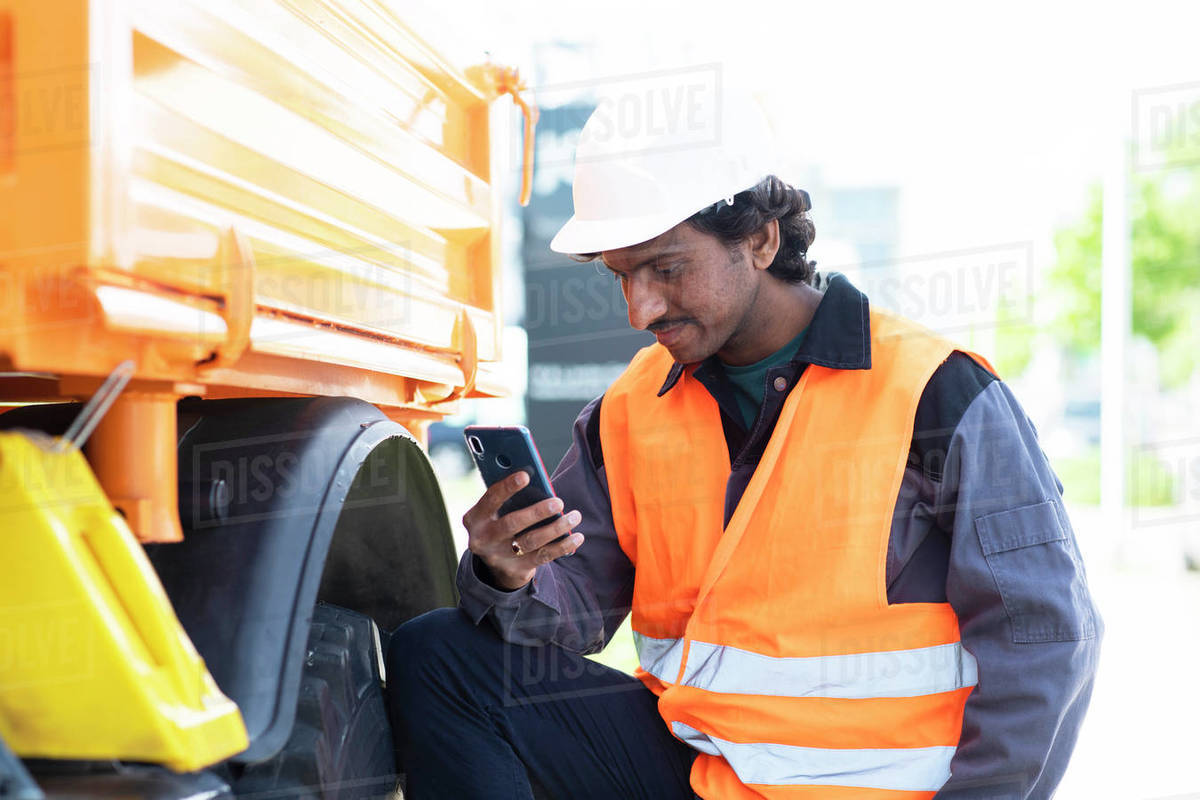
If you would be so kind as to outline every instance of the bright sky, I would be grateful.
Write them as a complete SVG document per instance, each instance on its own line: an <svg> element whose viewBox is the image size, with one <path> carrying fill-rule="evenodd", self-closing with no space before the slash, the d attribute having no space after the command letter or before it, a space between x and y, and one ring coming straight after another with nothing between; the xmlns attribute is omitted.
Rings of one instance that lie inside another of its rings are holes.
<svg viewBox="0 0 1200 800"><path fill-rule="evenodd" d="M498 61L530 66L532 44L573 40L593 45L593 57L563 62L545 82L603 81L605 77L716 62L727 77L756 89L790 160L803 171L817 166L829 186L896 185L901 188L901 256L1018 241L1035 241L1035 263L1042 267L1051 260L1050 233L1056 225L1079 214L1087 182L1101 175L1105 156L1113 150L1114 118L1131 103L1131 90L1200 81L1195 35L1200 28L1200 4L1187 2L1097 3L1006 2L983 9L976 4L945 2L695 2L683 5L624 0L593 3L473 0L465 4L480 24L471 28ZM820 259L820 208L813 209L819 232L813 255ZM460 37L456 44L467 51L473 43Z"/></svg>

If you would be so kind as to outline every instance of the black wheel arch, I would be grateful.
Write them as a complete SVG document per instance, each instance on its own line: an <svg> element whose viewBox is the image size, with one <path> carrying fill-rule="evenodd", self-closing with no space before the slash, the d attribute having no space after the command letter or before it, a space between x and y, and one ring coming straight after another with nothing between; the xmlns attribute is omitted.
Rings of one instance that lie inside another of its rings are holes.
<svg viewBox="0 0 1200 800"><path fill-rule="evenodd" d="M292 729L313 607L320 600L372 616L385 631L415 613L457 602L454 584L455 555L441 492L426 456L410 432L367 403L350 398L281 398L277 399L189 400L180 403L179 475L184 542L150 545L146 548L179 617L219 685L241 708L250 738L249 748L233 760L247 764L269 758L283 747Z"/></svg>

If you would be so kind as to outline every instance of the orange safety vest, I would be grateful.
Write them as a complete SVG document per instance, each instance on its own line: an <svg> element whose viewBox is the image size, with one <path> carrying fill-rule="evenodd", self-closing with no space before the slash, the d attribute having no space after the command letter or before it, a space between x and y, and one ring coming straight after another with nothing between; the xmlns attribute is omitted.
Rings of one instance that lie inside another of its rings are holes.
<svg viewBox="0 0 1200 800"><path fill-rule="evenodd" d="M843 371L810 364L788 396L768 445L727 527L722 526L729 458L717 403L687 368L672 391L656 396L673 358L658 344L642 349L604 396L600 428L615 525L621 546L636 567L631 619L640 662L636 675L659 696L659 711L674 734L700 752L690 773L693 788L704 798L929 798L945 783L961 731L964 704L977 680L976 661L961 645L957 619L948 603L887 604L885 571L892 517L912 439L916 406L933 371L957 348L923 328L887 313L870 312L872 368Z"/></svg>

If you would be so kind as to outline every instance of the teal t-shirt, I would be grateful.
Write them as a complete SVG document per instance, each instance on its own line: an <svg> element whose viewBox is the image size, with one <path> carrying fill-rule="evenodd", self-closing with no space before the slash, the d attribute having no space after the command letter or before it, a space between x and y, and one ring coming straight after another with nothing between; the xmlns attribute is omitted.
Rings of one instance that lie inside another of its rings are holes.
<svg viewBox="0 0 1200 800"><path fill-rule="evenodd" d="M761 360L745 366L735 366L722 363L723 368L733 387L736 400L747 431L751 428L762 405L766 390L766 379L768 370L789 363L798 351L806 335L807 327L787 344L775 352Z"/></svg>

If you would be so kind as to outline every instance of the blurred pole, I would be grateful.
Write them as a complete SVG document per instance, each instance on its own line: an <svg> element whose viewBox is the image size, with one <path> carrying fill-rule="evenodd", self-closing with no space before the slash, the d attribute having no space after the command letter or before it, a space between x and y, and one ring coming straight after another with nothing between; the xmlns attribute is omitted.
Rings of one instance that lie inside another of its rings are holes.
<svg viewBox="0 0 1200 800"><path fill-rule="evenodd" d="M1115 525L1121 534L1125 533L1126 457L1125 427L1127 394L1127 345L1130 337L1132 300L1131 291L1129 195L1130 168L1128 135L1131 129L1131 94L1121 91L1113 127L1112 146L1106 164L1103 188L1101 291L1101 509L1106 520Z"/></svg>

